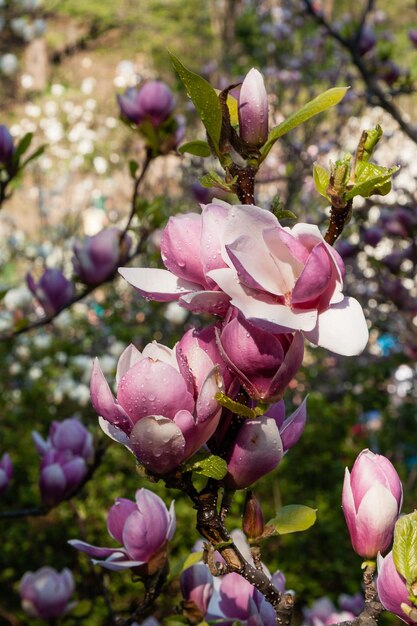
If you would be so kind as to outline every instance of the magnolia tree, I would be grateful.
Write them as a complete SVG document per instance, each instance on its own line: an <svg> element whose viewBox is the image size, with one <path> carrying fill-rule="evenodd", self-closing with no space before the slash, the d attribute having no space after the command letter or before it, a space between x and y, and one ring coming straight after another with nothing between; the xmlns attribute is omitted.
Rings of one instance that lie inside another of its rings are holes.
<svg viewBox="0 0 417 626"><path fill-rule="evenodd" d="M84 287L80 289L57 269L48 269L38 281L28 274L27 284L45 314L30 327L48 322L60 312L115 275L116 269L145 299L163 303L176 302L198 320L172 348L153 341L140 350L133 344L126 346L118 361L115 385L109 385L97 359L91 373L91 401L103 432L126 449L142 478L181 491L189 498L190 510L202 539L183 564L180 579L182 604L164 614L164 624L239 624L256 626L292 623L296 590L288 590L284 573L268 571L268 540L275 535L306 530L315 523L316 511L299 503L281 507L274 518L265 522L261 505L254 492L259 480L274 470L302 435L307 419L306 398L288 416L283 398L303 362L305 340L340 356L359 356L368 342L368 326L359 302L342 291L346 268L334 246L350 218L355 198L388 194L395 169L374 164L371 157L382 134L380 127L362 132L355 154L330 164L329 171L316 164L314 178L318 191L330 201L329 225L324 235L315 224L297 222L291 227L281 225L296 217L281 207L275 213L256 205L257 175L274 144L289 131L343 100L346 88L331 88L270 130L267 94L261 72L252 68L241 85L230 85L219 93L173 56L173 64L205 126L206 137L183 144L178 151L217 160L223 174L209 169L199 183L238 196L238 205L215 199L194 212L170 217L160 236L160 252L165 269L122 266L133 259L149 231L128 234L137 211L139 187L151 161L177 147L184 135L184 120L174 115L175 99L166 85L158 81L147 82L140 90L130 89L118 99L123 121L142 135L146 145L145 162L129 164L133 180L132 212L124 229L109 229L74 245L73 271ZM385 608L411 624L417 622L416 513L400 516L403 486L389 459L363 449L343 483L342 506L354 551L363 558L363 597L342 597L338 608L322 601L305 613L305 621L310 624L342 622L374 626ZM91 545L86 528L81 538L68 538L71 545L113 576L126 569L144 585L144 597L126 614L114 612L103 586L111 623L121 625L142 623L155 626L154 604L164 591L169 575L169 549L176 525L174 502L168 506L151 488L138 488L134 500L118 496L107 513L107 529L113 541L110 547ZM5 511L0 516L7 520L19 515L42 514L77 494L99 465L104 450L95 448L90 432L75 417L51 424L48 437L32 434L40 460L39 484L42 504L36 511ZM72 619L74 580L68 568L60 572L43 565L37 572L27 572L19 584L23 608L28 615L54 623ZM31 140L15 147L7 129L1 129L0 161L5 201L9 184L22 166L21 159ZM229 511L237 491L246 490L240 530L229 528ZM10 456L6 452L0 460L0 492L6 491L14 473Z"/></svg>

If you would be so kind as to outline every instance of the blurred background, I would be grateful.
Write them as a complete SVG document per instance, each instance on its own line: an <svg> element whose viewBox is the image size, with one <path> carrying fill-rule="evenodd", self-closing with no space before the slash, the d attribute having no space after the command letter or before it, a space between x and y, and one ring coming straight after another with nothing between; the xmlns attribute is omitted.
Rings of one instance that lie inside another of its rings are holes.
<svg viewBox="0 0 417 626"><path fill-rule="evenodd" d="M346 293L359 299L370 323L370 343L360 357L344 358L308 346L304 368L290 386L288 408L297 406L308 393L308 426L298 446L255 488L269 520L281 504L302 503L318 509L318 521L310 531L270 540L262 555L270 570L281 569L287 577L287 586L297 591L297 621L302 621L301 609L325 594L335 602L339 594L360 592L360 559L352 552L340 505L343 471L366 446L389 457L403 478L406 511L416 508L417 445L416 412L417 296L416 285L417 233L417 5L410 0L365 2L282 0L146 0L0 0L0 123L8 127L15 141L33 132L33 148L46 144L45 150L14 182L0 212L0 453L9 452L14 464L13 484L1 497L0 512L37 506L39 462L30 434L35 429L46 437L51 422L77 415L98 441L104 439L90 404L88 387L92 357L99 356L105 375L112 381L118 357L130 341L140 348L153 339L172 346L186 328L204 323L175 306L146 302L119 278L97 287L46 325L20 332L44 314L24 282L28 271L38 278L46 268L59 268L70 277L73 241L114 225L124 229L131 209L132 181L128 161L145 161L144 139L120 121L116 95L149 79L164 80L176 94L176 112L186 119L185 139L204 138L202 127L171 66L167 48L219 90L240 81L252 66L264 74L270 101L270 126L275 125L320 92L337 85L351 85L347 96L337 108L308 122L278 141L260 172L256 203L264 208L282 206L325 230L329 208L314 187L312 163L328 164L355 150L362 131L380 124L384 132L374 157L383 166L401 165L389 194L355 202L352 219L337 247L347 266ZM47 565L70 568L75 575L78 622L88 625L109 623L102 588L103 579L117 609L128 609L141 587L128 573L97 576L90 564L65 542L78 536L98 545L107 545L105 514L116 497L132 498L136 489L148 483L136 474L132 457L117 445L108 445L103 462L76 500L65 502L45 516L0 519L2 542L0 561L0 624L25 624L17 590L22 573ZM192 210L223 192L203 189L197 181L208 168L204 159L174 152L154 159L140 189L140 208L132 223L132 237L145 222L149 235L133 265L159 265L158 233L170 214ZM168 505L173 496L177 501L178 528L172 548L173 571L199 537L191 528L189 504L176 493L154 486ZM170 592L161 596L155 614L159 619L173 611L178 585L173 579ZM239 526L244 493L238 495L231 511L230 528Z"/></svg>

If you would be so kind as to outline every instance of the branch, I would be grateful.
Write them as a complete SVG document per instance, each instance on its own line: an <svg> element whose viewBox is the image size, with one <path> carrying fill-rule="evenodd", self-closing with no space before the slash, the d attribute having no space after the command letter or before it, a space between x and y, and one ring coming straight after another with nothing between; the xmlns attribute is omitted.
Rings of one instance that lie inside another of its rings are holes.
<svg viewBox="0 0 417 626"><path fill-rule="evenodd" d="M341 622L331 626L378 626L378 618L385 609L379 601L374 580L374 575L376 567L374 563L368 563L363 574L363 581L365 592L365 607L359 616L352 620Z"/></svg>
<svg viewBox="0 0 417 626"><path fill-rule="evenodd" d="M333 28L322 14L315 11L311 0L303 0L308 13L313 17L318 24L324 27L328 34L349 52L352 61L359 72L368 90L370 96L374 98L373 104L378 105L391 115L393 119L397 122L402 131L413 141L417 144L417 128L407 123L401 112L391 100L380 86L375 76L369 73L366 66L358 52L356 44L356 38L350 39L343 37L338 31ZM368 1L368 6L373 4Z"/></svg>

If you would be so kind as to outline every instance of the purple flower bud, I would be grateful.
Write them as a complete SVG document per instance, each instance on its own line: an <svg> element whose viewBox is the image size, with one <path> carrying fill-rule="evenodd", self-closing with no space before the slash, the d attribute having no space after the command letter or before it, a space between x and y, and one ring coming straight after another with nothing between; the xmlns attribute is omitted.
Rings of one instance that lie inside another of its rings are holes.
<svg viewBox="0 0 417 626"><path fill-rule="evenodd" d="M45 506L55 506L64 500L76 490L82 483L87 473L88 468L84 459L78 456L74 456L69 452L58 452L52 449L42 457L39 481L39 485L42 502Z"/></svg>
<svg viewBox="0 0 417 626"><path fill-rule="evenodd" d="M101 417L100 426L112 438L128 447L137 457L140 462L152 471L161 474L171 471L201 448L213 434L219 422L221 411L214 394L224 389L223 381L217 366L206 352L195 343L190 351L173 350L154 342L147 345L141 354L132 344L125 350L119 359L116 378L117 384L117 400L115 400L97 361L94 365L91 381L91 397L94 408Z"/></svg>
<svg viewBox="0 0 417 626"><path fill-rule="evenodd" d="M258 147L262 146L266 142L268 135L268 100L263 78L261 73L253 67L245 77L240 90L238 105L239 129L240 137L249 144Z"/></svg>
<svg viewBox="0 0 417 626"><path fill-rule="evenodd" d="M54 569L50 567L43 567L35 572L26 572L20 582L19 591L22 601L22 606L24 610L29 616L45 620L52 620L60 617L74 606L69 604L69 600L74 590L74 584L71 570L64 568L60 574Z"/></svg>
<svg viewBox="0 0 417 626"><path fill-rule="evenodd" d="M362 612L365 607L365 601L362 593L359 592L354 595L342 594L338 597L338 603L341 610L351 612L354 616L358 616Z"/></svg>
<svg viewBox="0 0 417 626"><path fill-rule="evenodd" d="M366 244L371 246L376 247L381 240L384 235L384 231L380 227L376 226L372 227L366 229L363 233L363 239Z"/></svg>
<svg viewBox="0 0 417 626"><path fill-rule="evenodd" d="M336 608L333 603L329 598L324 596L315 601L311 607L303 609L303 614L308 626L320 626L326 623L327 620L330 615L336 612Z"/></svg>
<svg viewBox="0 0 417 626"><path fill-rule="evenodd" d="M14 153L15 149L13 139L7 127L0 124L0 165L7 165L10 161Z"/></svg>
<svg viewBox="0 0 417 626"><path fill-rule="evenodd" d="M40 303L44 310L46 315L53 315L57 313L67 306L73 299L75 292L74 284L65 278L61 271L56 269L46 269L39 281L36 283L30 272L26 276L27 286Z"/></svg>
<svg viewBox="0 0 417 626"><path fill-rule="evenodd" d="M233 446L228 464L228 474L225 479L228 486L240 489L249 486L265 474L275 469L281 460L285 452L296 443L303 432L306 420L306 402L305 400L292 415L284 421L285 413L284 401L280 401L269 408L266 414L256 419L246 420L239 429Z"/></svg>
<svg viewBox="0 0 417 626"><path fill-rule="evenodd" d="M390 86L397 82L401 75L401 71L399 67L393 62L389 60L385 61L385 62L381 63L378 69L378 73L381 79L383 80Z"/></svg>
<svg viewBox="0 0 417 626"><path fill-rule="evenodd" d="M186 601L191 602L195 605L203 618L207 611L209 603L213 593L213 578L206 564L202 563L198 563L183 571L180 578L181 591Z"/></svg>
<svg viewBox="0 0 417 626"><path fill-rule="evenodd" d="M52 449L58 452L69 453L74 456L78 456L83 458L88 463L92 462L94 455L93 439L91 434L81 422L75 417L66 419L61 422L53 421L50 427L48 439L45 441L38 432L33 432L32 435L38 453L42 456Z"/></svg>
<svg viewBox="0 0 417 626"><path fill-rule="evenodd" d="M73 262L74 269L82 281L89 285L95 285L101 283L112 275L116 270L118 266L127 260L131 244L131 239L127 235L120 241L121 232L117 227L104 229L94 236L87 236L81 241L75 241L73 248L74 253Z"/></svg>
<svg viewBox="0 0 417 626"><path fill-rule="evenodd" d="M175 106L175 100L172 92L168 86L162 81L148 81L140 89L130 88L122 95L117 97L118 102L122 116L126 118L133 123L138 125L144 121L149 121L154 128L159 128L172 113Z"/></svg>
<svg viewBox="0 0 417 626"><path fill-rule="evenodd" d="M151 575L161 568L166 560L167 544L174 534L176 521L173 501L168 511L162 499L148 489L139 489L136 493L136 502L122 498L116 499L115 504L110 508L107 519L107 528L109 533L123 548L111 548L94 546L78 540L69 540L70 545L94 558L93 562L113 571L117 571L133 568L140 568L138 572Z"/></svg>
<svg viewBox="0 0 417 626"><path fill-rule="evenodd" d="M375 46L376 42L376 38L374 32L368 28L365 27L362 32L358 45L358 51L361 57L363 56L372 50Z"/></svg>
<svg viewBox="0 0 417 626"><path fill-rule="evenodd" d="M397 572L394 562L392 552L389 552L384 559L379 553L377 561L378 567L378 575L376 585L379 599L386 610L391 612L398 616L401 620L409 624L415 623L414 620L410 619L403 610L400 605L404 604L413 607L410 601L405 579Z"/></svg>
<svg viewBox="0 0 417 626"><path fill-rule="evenodd" d="M354 550L361 556L365 558L375 558L379 552L384 552L389 546L392 540L395 523L400 512L402 501L402 486L396 470L387 458L364 449L355 460L351 475L346 467L342 496L342 506Z"/></svg>
<svg viewBox="0 0 417 626"><path fill-rule="evenodd" d="M283 394L287 386L295 375L302 363L304 351L304 341L300 332L293 334L271 333L261 329L248 322L242 315L234 315L233 319L225 323L219 338L219 345L223 357L227 365L238 377L241 383L251 397L257 400L275 401L279 399Z"/></svg>
<svg viewBox="0 0 417 626"><path fill-rule="evenodd" d="M4 453L0 460L0 495L4 493L7 489L13 474L13 466L10 457L8 453Z"/></svg>
<svg viewBox="0 0 417 626"><path fill-rule="evenodd" d="M413 29L409 31L408 34L409 39L414 46L417 47L417 29Z"/></svg>
<svg viewBox="0 0 417 626"><path fill-rule="evenodd" d="M264 522L261 505L259 501L251 491L248 491L246 495L243 513L242 528L246 536L250 539L255 539L261 536L264 530Z"/></svg>

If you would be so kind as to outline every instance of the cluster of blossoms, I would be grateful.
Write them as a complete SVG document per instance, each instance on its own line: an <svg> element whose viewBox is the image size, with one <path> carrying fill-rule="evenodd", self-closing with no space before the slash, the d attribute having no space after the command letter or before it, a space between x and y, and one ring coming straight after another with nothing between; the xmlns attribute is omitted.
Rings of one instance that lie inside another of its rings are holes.
<svg viewBox="0 0 417 626"><path fill-rule="evenodd" d="M55 620L73 608L76 604L69 602L74 590L74 581L71 571L66 568L59 573L51 567L45 566L34 572L26 572L20 583L19 590L22 601L22 606L26 613L31 617L46 620Z"/></svg>
<svg viewBox="0 0 417 626"><path fill-rule="evenodd" d="M33 431L33 438L36 449L41 458L40 469L39 485L42 502L45 506L55 506L61 502L77 489L86 477L88 470L88 465L94 460L94 451L92 435L77 418L69 418L59 422L52 422L47 440L43 439L39 433Z"/></svg>

